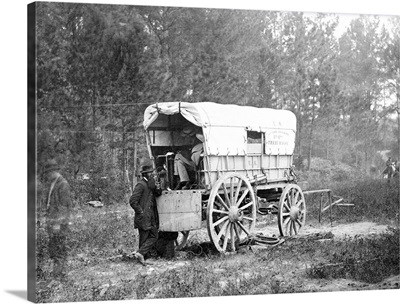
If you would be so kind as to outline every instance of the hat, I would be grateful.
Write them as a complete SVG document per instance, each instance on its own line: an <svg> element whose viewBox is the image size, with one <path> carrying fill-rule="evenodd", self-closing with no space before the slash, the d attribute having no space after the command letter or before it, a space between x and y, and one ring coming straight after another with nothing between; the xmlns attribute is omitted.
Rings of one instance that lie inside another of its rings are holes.
<svg viewBox="0 0 400 304"><path fill-rule="evenodd" d="M195 134L195 133L194 129L188 126L184 128L183 129L180 133L182 134L180 135L191 136Z"/></svg>
<svg viewBox="0 0 400 304"><path fill-rule="evenodd" d="M205 140L203 135L199 133L197 135L196 133L196 138L200 140L200 141L204 143L204 139Z"/></svg>
<svg viewBox="0 0 400 304"><path fill-rule="evenodd" d="M152 166L148 164L144 164L146 165L142 165L140 171L141 174L145 173L149 173L154 171Z"/></svg>
<svg viewBox="0 0 400 304"><path fill-rule="evenodd" d="M43 173L47 173L51 171L58 171L60 169L57 163L54 159L51 159L47 161L44 166Z"/></svg>

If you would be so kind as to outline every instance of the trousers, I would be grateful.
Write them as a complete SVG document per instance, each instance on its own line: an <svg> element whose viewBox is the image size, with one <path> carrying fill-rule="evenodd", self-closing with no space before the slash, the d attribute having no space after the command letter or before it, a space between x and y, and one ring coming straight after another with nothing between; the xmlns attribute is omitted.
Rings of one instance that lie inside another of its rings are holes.
<svg viewBox="0 0 400 304"><path fill-rule="evenodd" d="M156 244L156 250L158 255L164 258L165 258L169 259L174 257L175 253L175 240L176 240L178 236L178 232L159 232L159 237Z"/></svg>
<svg viewBox="0 0 400 304"><path fill-rule="evenodd" d="M59 230L48 229L49 239L48 249L50 258L54 261L53 270L53 277L61 277L65 276L66 269L66 265L68 253L68 248L66 244L67 240L68 229L64 227Z"/></svg>
<svg viewBox="0 0 400 304"><path fill-rule="evenodd" d="M188 173L187 165L186 165L182 160L179 159L175 160L174 169L175 176L176 175L180 176L179 177L180 182L188 182L190 179Z"/></svg>
<svg viewBox="0 0 400 304"><path fill-rule="evenodd" d="M139 229L139 248L138 252L144 256L145 258L150 252L150 251L156 243L158 238L158 230L156 227L152 226L151 228L147 230Z"/></svg>

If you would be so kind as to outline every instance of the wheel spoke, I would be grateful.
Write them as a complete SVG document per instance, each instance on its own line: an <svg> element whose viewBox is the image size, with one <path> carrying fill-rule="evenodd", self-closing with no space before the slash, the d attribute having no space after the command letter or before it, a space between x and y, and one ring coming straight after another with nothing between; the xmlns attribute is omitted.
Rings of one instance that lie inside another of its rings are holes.
<svg viewBox="0 0 400 304"><path fill-rule="evenodd" d="M231 243L232 251L236 251L235 244L234 229L234 225L235 224L231 223L230 227Z"/></svg>
<svg viewBox="0 0 400 304"><path fill-rule="evenodd" d="M283 234L288 235L289 234L288 229L289 225L288 223L285 227L285 233Z"/></svg>
<svg viewBox="0 0 400 304"><path fill-rule="evenodd" d="M296 203L295 198L296 191L293 187L290 192L290 196L291 204L292 207L295 203L295 201Z"/></svg>
<svg viewBox="0 0 400 304"><path fill-rule="evenodd" d="M297 191L294 199L295 204L297 205L297 203L300 193L301 192Z"/></svg>
<svg viewBox="0 0 400 304"><path fill-rule="evenodd" d="M231 204L228 193L226 186L226 185L225 183L221 184L223 185L224 194L226 201L227 205L231 206Z"/></svg>
<svg viewBox="0 0 400 304"><path fill-rule="evenodd" d="M288 217L283 221L283 225L285 228L286 233L287 235L288 225L290 221L290 217Z"/></svg>
<svg viewBox="0 0 400 304"><path fill-rule="evenodd" d="M228 235L230 226L230 222L229 221L227 226L226 226L224 239L223 246L223 251L226 251L228 240Z"/></svg>
<svg viewBox="0 0 400 304"><path fill-rule="evenodd" d="M225 222L218 234L217 236L217 240L219 244L219 241L221 238L226 228L229 223L229 221Z"/></svg>
<svg viewBox="0 0 400 304"><path fill-rule="evenodd" d="M238 239L240 240L240 232L238 231L238 227L236 226L239 226L235 223L233 223L233 226Z"/></svg>
<svg viewBox="0 0 400 304"><path fill-rule="evenodd" d="M225 216L223 217L214 223L213 222L213 227L215 227L222 223L223 222L229 219L229 217L227 216Z"/></svg>
<svg viewBox="0 0 400 304"><path fill-rule="evenodd" d="M243 211L244 210L252 205L253 205L253 201L252 201L247 204L239 208L239 209Z"/></svg>
<svg viewBox="0 0 400 304"><path fill-rule="evenodd" d="M233 203L236 204L237 204L239 198L239 194L241 189L241 186L243 181L244 180L240 179L239 180L236 190L237 188L235 195L235 197Z"/></svg>
<svg viewBox="0 0 400 304"><path fill-rule="evenodd" d="M293 228L294 234L297 234L297 230L298 231L296 226L296 222L292 221Z"/></svg>
<svg viewBox="0 0 400 304"><path fill-rule="evenodd" d="M289 190L287 194L287 203L289 207L291 207L293 202L292 201L292 191Z"/></svg>
<svg viewBox="0 0 400 304"><path fill-rule="evenodd" d="M225 214L229 215L229 212L227 211L217 209L213 209L212 212L215 213Z"/></svg>
<svg viewBox="0 0 400 304"><path fill-rule="evenodd" d="M228 205L227 205L219 194L217 194L216 197L218 200L226 210L230 210L229 209Z"/></svg>
<svg viewBox="0 0 400 304"><path fill-rule="evenodd" d="M237 222L237 223L244 232L248 235L250 235L250 233L244 226L241 222Z"/></svg>
<svg viewBox="0 0 400 304"><path fill-rule="evenodd" d="M296 219L296 223L300 226L298 227L302 227L302 222L298 219Z"/></svg>
<svg viewBox="0 0 400 304"><path fill-rule="evenodd" d="M233 176L230 180L230 198L231 206L234 206L235 205L234 196L234 191L233 182L234 178Z"/></svg>
<svg viewBox="0 0 400 304"><path fill-rule="evenodd" d="M304 199L299 200L296 204L297 207L300 207L303 203L304 205L305 200L304 202Z"/></svg>
<svg viewBox="0 0 400 304"><path fill-rule="evenodd" d="M249 192L249 188L247 188L243 193L240 198L238 202L237 203L237 207L239 207L242 202ZM240 209L244 210L241 208L240 208Z"/></svg>
<svg viewBox="0 0 400 304"><path fill-rule="evenodd" d="M255 220L252 218L243 216L243 220L244 219L251 221L251 222Z"/></svg>
<svg viewBox="0 0 400 304"><path fill-rule="evenodd" d="M287 200L284 200L283 203L283 207L286 207L287 210L290 211L290 205Z"/></svg>
<svg viewBox="0 0 400 304"><path fill-rule="evenodd" d="M285 217L290 216L290 212L284 212L283 214L282 212L282 217Z"/></svg>

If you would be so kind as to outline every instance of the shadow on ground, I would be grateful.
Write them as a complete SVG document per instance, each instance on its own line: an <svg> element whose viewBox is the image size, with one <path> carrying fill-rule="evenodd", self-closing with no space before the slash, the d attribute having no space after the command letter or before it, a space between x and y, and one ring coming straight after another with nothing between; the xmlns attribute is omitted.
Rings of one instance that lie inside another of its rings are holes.
<svg viewBox="0 0 400 304"><path fill-rule="evenodd" d="M25 290L6 290L6 292L15 296L19 298L25 299L26 301L27 297L27 291Z"/></svg>

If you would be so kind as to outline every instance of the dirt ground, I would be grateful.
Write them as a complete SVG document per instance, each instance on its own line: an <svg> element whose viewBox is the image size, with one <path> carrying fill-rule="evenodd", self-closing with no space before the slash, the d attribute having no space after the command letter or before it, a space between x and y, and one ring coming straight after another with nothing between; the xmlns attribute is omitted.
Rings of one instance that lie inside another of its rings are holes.
<svg viewBox="0 0 400 304"><path fill-rule="evenodd" d="M176 258L171 261L163 259L149 259L149 265L143 266L135 261L123 262L119 259L113 260L107 260L107 263L98 263L92 266L90 264L90 257L82 256L77 258L84 260L87 259L88 265L81 269L76 269L68 273L68 277L74 280L78 293L82 286L88 286L93 278L103 278L105 283L101 291L105 293L110 286L114 285L118 285L121 280L134 280L137 275L151 275L182 267L191 264L185 251L177 252ZM301 231L301 237L307 237L318 233L322 234L331 232L334 239L338 239L357 236L362 237L370 237L382 233L387 229L387 225L381 225L371 222L363 222L347 224L331 223L330 222L321 224L317 222L307 224ZM306 285L308 290L329 291L367 290L390 289L399 289L400 285L400 276L396 275L388 278L377 284L369 284L348 279L324 280L326 279L306 279ZM256 233L262 233L267 236L279 235L277 224L275 219L266 217L258 220L256 228ZM207 230L208 229L204 228L196 231L191 231L188 240L187 244L196 244L209 241ZM230 255L230 259L233 264L243 258L243 253L236 255ZM43 284L48 287L48 282L39 283L39 288L46 288ZM135 291L132 291L132 295L126 299L133 299L137 298ZM259 246L258 250L269 250L268 246ZM61 299L52 299L53 302L63 301ZM55 288L63 288L55 283ZM150 294L147 298L153 298ZM212 271L218 271L217 268ZM251 272L247 275L251 276Z"/></svg>
<svg viewBox="0 0 400 304"><path fill-rule="evenodd" d="M363 222L343 224L343 223L316 223L307 224L300 232L301 237L307 237L307 235L324 234L331 232L334 239L340 239L352 237L372 237L387 231L387 225L380 225L373 222ZM348 279L322 280L309 279L308 286L310 290L317 289L322 292L327 291L367 290L387 289L400 288L400 275L388 278L377 284L369 284ZM268 218L261 219L257 219L256 233L261 233L266 236L275 236L280 235L275 217ZM181 261L176 263L161 261L163 260L154 261L154 265L148 266L147 273L149 274L155 271L163 271L180 266L185 265L185 261L184 254L178 253L178 257L182 257ZM187 242L195 242L208 241L208 236L206 228L200 230L191 232ZM268 246L264 248L260 246L258 250L268 250Z"/></svg>

